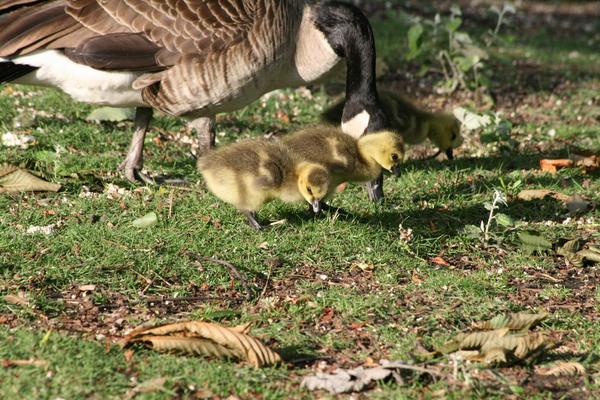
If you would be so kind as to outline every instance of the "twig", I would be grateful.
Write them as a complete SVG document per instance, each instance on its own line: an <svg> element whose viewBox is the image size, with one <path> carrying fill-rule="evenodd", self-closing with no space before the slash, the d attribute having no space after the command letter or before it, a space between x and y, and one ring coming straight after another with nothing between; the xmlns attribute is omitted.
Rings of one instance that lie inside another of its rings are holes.
<svg viewBox="0 0 600 400"><path fill-rule="evenodd" d="M174 189L171 189L171 191L169 197L169 201L168 218L171 219L172 217L173 202L174 194Z"/></svg>
<svg viewBox="0 0 600 400"><path fill-rule="evenodd" d="M196 255L190 252L185 253L190 257L195 259L198 261L206 261L226 267L230 272L231 275L238 279L246 292L248 300L253 297L253 293L245 278L235 266L230 263L226 261L210 257Z"/></svg>
<svg viewBox="0 0 600 400"><path fill-rule="evenodd" d="M260 294L256 300L258 302L265 294L269 285L269 283L274 265L274 263L268 263L270 264L268 272L265 283L263 289Z"/></svg>
<svg viewBox="0 0 600 400"><path fill-rule="evenodd" d="M443 376L440 372L422 367L412 365L396 363L391 363L386 365L382 365L383 368L388 369L399 369L410 370L414 371L428 374L434 377L439 377Z"/></svg>

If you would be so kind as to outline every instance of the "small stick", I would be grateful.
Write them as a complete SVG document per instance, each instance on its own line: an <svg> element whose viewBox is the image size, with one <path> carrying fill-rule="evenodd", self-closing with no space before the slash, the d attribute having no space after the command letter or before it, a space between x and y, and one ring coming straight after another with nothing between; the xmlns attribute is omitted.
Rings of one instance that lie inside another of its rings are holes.
<svg viewBox="0 0 600 400"><path fill-rule="evenodd" d="M269 283L271 276L274 264L275 263L268 263L270 264L264 287L257 299L256 301L258 302L265 294L269 285Z"/></svg>
<svg viewBox="0 0 600 400"><path fill-rule="evenodd" d="M174 189L171 189L171 191L169 197L169 203L168 218L171 219L172 217L173 201L174 193Z"/></svg>
<svg viewBox="0 0 600 400"><path fill-rule="evenodd" d="M187 253L188 256L197 260L201 260L210 262L226 267L234 277L238 279L245 290L247 294L247 299L251 299L253 293L248 284L246 279L244 277L236 267L230 263L226 261L214 258L204 256L200 257L192 253L188 252Z"/></svg>

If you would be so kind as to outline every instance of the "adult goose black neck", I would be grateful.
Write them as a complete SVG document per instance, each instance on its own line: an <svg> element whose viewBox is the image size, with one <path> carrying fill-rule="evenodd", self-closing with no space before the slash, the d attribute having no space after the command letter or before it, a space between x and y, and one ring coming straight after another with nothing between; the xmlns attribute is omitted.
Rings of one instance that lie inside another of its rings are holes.
<svg viewBox="0 0 600 400"><path fill-rule="evenodd" d="M374 36L368 20L364 14L356 7L346 3L336 2L319 3L315 8L315 24L324 34L332 48L338 56L346 58L347 69L346 86L346 101L342 121L347 120L366 110L370 117L368 132L384 128L388 125L386 117L380 106L376 86L376 77L375 72L376 54Z"/></svg>

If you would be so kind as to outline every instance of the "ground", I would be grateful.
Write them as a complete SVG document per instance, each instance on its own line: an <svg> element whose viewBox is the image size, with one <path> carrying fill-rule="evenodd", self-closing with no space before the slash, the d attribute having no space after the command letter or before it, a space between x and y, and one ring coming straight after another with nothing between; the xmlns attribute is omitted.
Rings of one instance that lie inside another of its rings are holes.
<svg viewBox="0 0 600 400"><path fill-rule="evenodd" d="M553 242L577 237L600 243L599 172L568 167L554 175L539 170L541 158L567 158L572 152L600 152L600 30L598 5L593 2L524 2L489 47L485 69L490 81L485 90L438 93L435 88L442 75L434 70L419 76L419 65L402 60L408 26L378 1L365 6L376 31L380 58L387 66L379 83L406 92L424 106L438 110L463 106L477 112L497 112L512 125L508 133L470 131L455 160L421 160L435 150L425 145L412 149L399 177L386 177L384 204L369 204L364 188L352 184L332 202L346 212L311 218L303 205L269 204L258 214L263 221L287 220L262 232L254 232L234 210L207 192L190 155L192 141L181 120L158 116L146 141L145 163L148 171L186 177L190 187L135 187L115 172L127 149L132 123L90 123L84 119L93 108L74 102L56 91L10 86L0 88L0 130L32 134L38 141L26 149L2 147L0 162L23 166L64 188L58 193L0 195L0 360L0 398L228 398L308 398L316 395L300 388L301 377L323 371L369 365L382 359L412 361L416 355L478 322L505 312L549 312L540 329L551 337L556 347L531 365L488 367L466 362L456 375L447 357L422 364L443 374L436 380L410 379L405 386L382 382L358 396L366 398L600 398L600 270L598 265L575 266L553 252L528 254L519 243L518 232L530 228ZM154 353L141 347L126 355L115 342L130 329L149 320L164 321L199 319L231 326L252 321L253 334L280 352L286 361L283 366L258 370L235 362ZM219 146L246 136L280 135L318 120L319 112L331 102L327 87L280 91L236 113L217 118ZM491 202L495 188L504 192L509 202L498 210L516 220L516 227L491 226L491 239L485 243L463 229L488 219L485 203ZM461 1L465 30L477 38L496 25L486 2ZM573 215L556 199L524 201L516 196L523 189L548 189L589 199L590 210ZM557 360L580 361L587 375L553 378L540 376L539 368ZM446 16L452 3L439 1L424 6L402 1L405 12L430 18L438 11ZM158 214L159 223L147 229L132 227L132 221L150 212ZM202 259L210 256L233 264L245 278L245 284L222 266ZM50 235L25 233L30 227L56 225ZM35 365L13 366L9 360L42 361ZM144 393L143 382L159 382ZM392 10L403 9L389 1Z"/></svg>

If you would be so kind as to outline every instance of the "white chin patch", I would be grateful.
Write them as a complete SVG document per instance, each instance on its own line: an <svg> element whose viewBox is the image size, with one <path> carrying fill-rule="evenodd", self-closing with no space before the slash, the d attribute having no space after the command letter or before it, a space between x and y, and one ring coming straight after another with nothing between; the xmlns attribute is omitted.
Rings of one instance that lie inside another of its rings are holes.
<svg viewBox="0 0 600 400"><path fill-rule="evenodd" d="M370 114L365 110L346 121L343 121L341 125L343 132L357 139L364 134L368 126L370 119Z"/></svg>

